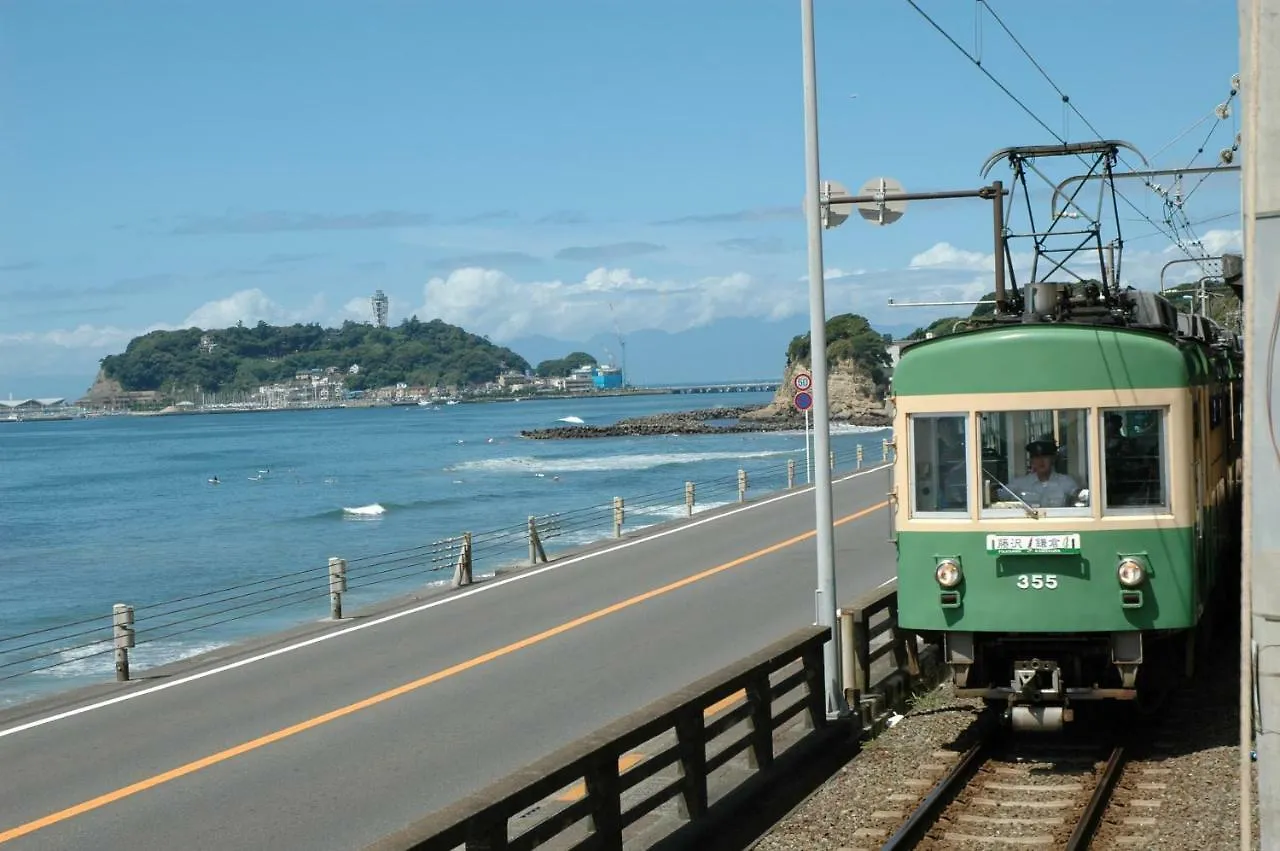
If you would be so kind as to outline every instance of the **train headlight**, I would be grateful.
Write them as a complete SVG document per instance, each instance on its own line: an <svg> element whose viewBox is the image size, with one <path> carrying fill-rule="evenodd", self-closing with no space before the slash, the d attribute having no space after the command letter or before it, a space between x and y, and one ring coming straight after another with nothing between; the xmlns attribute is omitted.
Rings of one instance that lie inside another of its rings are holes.
<svg viewBox="0 0 1280 851"><path fill-rule="evenodd" d="M947 588L956 588L962 580L962 572L959 562L952 558L942 558L937 563L935 577L940 586Z"/></svg>
<svg viewBox="0 0 1280 851"><path fill-rule="evenodd" d="M1127 588L1135 588L1143 583L1145 576L1145 568L1141 562L1133 558L1122 558L1117 567L1117 576L1121 585Z"/></svg>

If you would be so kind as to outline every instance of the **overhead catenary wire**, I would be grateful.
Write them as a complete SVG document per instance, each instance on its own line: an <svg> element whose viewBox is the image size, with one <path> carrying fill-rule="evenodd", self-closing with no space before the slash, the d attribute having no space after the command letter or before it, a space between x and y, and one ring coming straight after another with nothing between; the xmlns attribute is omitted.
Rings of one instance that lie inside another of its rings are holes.
<svg viewBox="0 0 1280 851"><path fill-rule="evenodd" d="M964 48L914 0L905 0L915 11L985 75L994 84L1021 109L1061 144L1067 144L1066 138L1055 131L1020 98L1016 95L988 69L979 59ZM989 11L1003 29L1060 96L1065 104L1100 141L1103 137L1041 65L1021 43L985 0L978 0L978 4ZM1172 229L1164 229L1144 211L1112 184L1111 189L1113 199L1119 199L1141 216L1148 224L1160 231L1191 260L1202 261L1205 257L1195 255ZM1122 154L1118 158L1131 170L1135 170ZM1143 179L1148 188L1155 190L1154 184L1148 179ZM1081 161L1088 164L1084 158L1077 156Z"/></svg>

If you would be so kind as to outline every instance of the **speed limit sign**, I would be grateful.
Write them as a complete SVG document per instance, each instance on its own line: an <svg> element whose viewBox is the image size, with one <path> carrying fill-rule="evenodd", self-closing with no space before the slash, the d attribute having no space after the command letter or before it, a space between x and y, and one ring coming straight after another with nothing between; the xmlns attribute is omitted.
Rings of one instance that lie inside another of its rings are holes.
<svg viewBox="0 0 1280 851"><path fill-rule="evenodd" d="M810 374L805 372L800 372L795 375L793 379L793 385L797 391L808 391L812 385L812 379Z"/></svg>

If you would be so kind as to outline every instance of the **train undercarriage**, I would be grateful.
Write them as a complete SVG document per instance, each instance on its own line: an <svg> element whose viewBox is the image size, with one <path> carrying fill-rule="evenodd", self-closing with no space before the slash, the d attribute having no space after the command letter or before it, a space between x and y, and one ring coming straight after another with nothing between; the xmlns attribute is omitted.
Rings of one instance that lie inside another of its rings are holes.
<svg viewBox="0 0 1280 851"><path fill-rule="evenodd" d="M957 696L983 698L990 704L1002 706L1004 721L1017 731L1057 731L1075 719L1075 704L1088 701L1123 701L1141 713L1157 710L1172 687L1193 672L1196 629L1164 632L1131 631L1108 633L1042 634L951 632L945 634L945 651Z"/></svg>

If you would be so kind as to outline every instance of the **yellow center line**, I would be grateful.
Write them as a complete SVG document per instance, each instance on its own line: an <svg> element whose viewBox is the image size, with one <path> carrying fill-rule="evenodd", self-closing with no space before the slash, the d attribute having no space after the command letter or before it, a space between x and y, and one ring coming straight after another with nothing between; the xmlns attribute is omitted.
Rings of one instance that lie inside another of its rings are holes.
<svg viewBox="0 0 1280 851"><path fill-rule="evenodd" d="M709 718L732 705L744 699L746 695L745 689L741 689L734 693L707 707L704 711L704 717Z"/></svg>
<svg viewBox="0 0 1280 851"><path fill-rule="evenodd" d="M559 625L420 678L312 718L174 768L7 830L0 832L0 844L5 843L231 759L417 690L552 638L657 597L667 594L814 537L816 533L811 530L754 552L565 622ZM840 525L859 519L887 505L885 501L841 518L834 523Z"/></svg>

